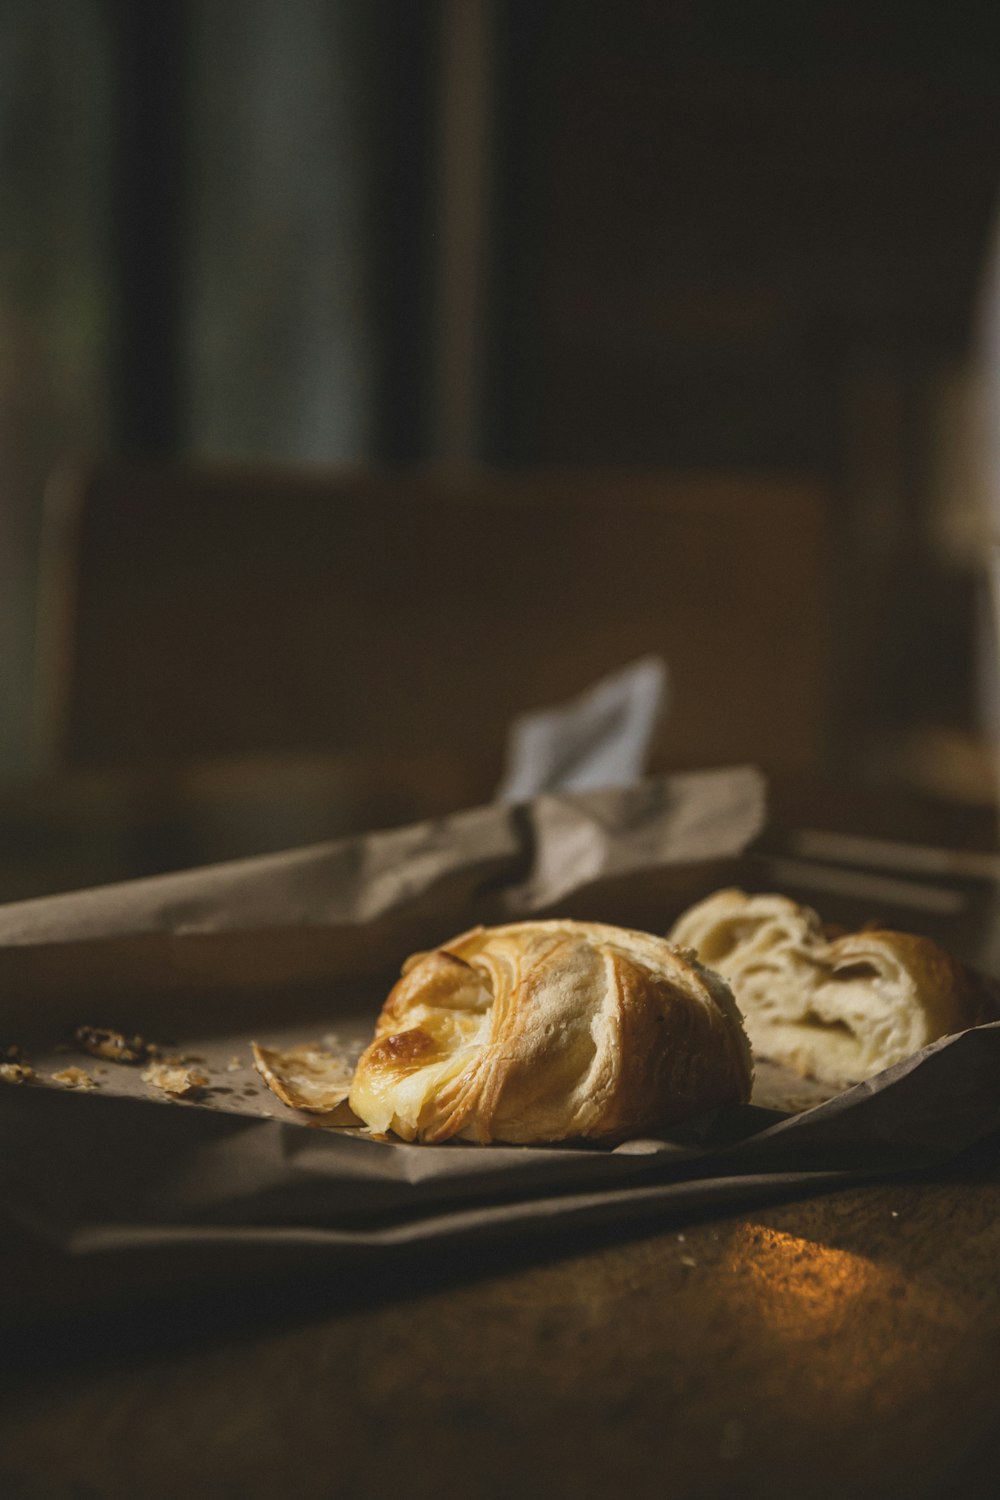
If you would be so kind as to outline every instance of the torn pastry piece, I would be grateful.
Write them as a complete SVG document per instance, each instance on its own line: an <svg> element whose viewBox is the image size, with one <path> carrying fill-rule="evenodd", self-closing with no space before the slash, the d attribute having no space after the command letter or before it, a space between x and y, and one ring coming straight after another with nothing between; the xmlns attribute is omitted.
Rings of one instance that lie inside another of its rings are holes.
<svg viewBox="0 0 1000 1500"><path fill-rule="evenodd" d="M351 1069L331 1051L316 1044L303 1045L283 1050L267 1048L254 1041L251 1045L254 1066L274 1094L289 1107L319 1115L341 1110L347 1100L352 1080ZM345 1111L345 1123L359 1123Z"/></svg>
<svg viewBox="0 0 1000 1500"><path fill-rule="evenodd" d="M778 894L749 895L737 889L720 890L685 912L672 927L668 940L695 952L700 960L728 978L742 1012L754 1051L798 1073L840 1087L865 1080L942 1037L990 1018L991 1001L984 984L929 939L875 928L829 938L816 912Z"/></svg>
<svg viewBox="0 0 1000 1500"><path fill-rule="evenodd" d="M552 920L473 929L436 950L412 958L384 1004L373 1041L359 1058L349 1098L352 1109L374 1133L392 1132L406 1140L440 1142L455 1137L476 1142L541 1143L575 1139L614 1140L651 1132L722 1105L748 1100L752 1081L750 1050L733 997L726 982L654 935L594 923Z"/></svg>

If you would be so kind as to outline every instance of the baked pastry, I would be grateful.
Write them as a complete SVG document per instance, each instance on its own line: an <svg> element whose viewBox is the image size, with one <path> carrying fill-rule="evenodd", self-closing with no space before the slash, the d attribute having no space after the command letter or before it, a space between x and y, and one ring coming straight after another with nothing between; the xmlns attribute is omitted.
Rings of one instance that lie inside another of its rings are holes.
<svg viewBox="0 0 1000 1500"><path fill-rule="evenodd" d="M720 890L685 912L670 929L669 940L688 949L728 979L741 1009L755 1055L781 1063L797 1073L840 1087L867 1079L936 1040L988 1018L988 1000L983 984L928 938L873 928L830 938L816 912L778 894L749 895L738 889Z"/></svg>
<svg viewBox="0 0 1000 1500"><path fill-rule="evenodd" d="M733 997L725 981L655 936L595 923L551 920L472 929L437 950L411 957L383 1006L373 1041L359 1058L349 1098L350 1107L374 1132L392 1132L406 1140L440 1142L456 1137L477 1142L541 1143L573 1139L612 1140L649 1132L716 1107L749 1099L752 1077L750 1050Z"/></svg>
<svg viewBox="0 0 1000 1500"><path fill-rule="evenodd" d="M253 1040L251 1050L254 1067L272 1092L288 1107L314 1114L325 1115L335 1110L346 1101L351 1086L351 1071L346 1062L328 1049L318 1044L300 1045L282 1050L266 1047Z"/></svg>

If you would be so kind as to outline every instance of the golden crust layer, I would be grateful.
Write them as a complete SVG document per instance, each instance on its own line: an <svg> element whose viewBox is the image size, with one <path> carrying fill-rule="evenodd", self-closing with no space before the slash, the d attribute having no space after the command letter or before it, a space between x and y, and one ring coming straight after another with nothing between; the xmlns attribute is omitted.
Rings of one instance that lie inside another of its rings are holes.
<svg viewBox="0 0 1000 1500"><path fill-rule="evenodd" d="M282 1050L266 1047L254 1041L251 1046L254 1067L272 1092L288 1107L315 1114L328 1114L344 1103L350 1090L351 1074L349 1067L331 1052L317 1044L303 1045Z"/></svg>
<svg viewBox="0 0 1000 1500"><path fill-rule="evenodd" d="M412 957L384 1004L373 1041L359 1059L350 1095L350 1107L373 1130L434 1143L457 1137L478 1142L542 1143L573 1139L613 1140L646 1133L721 1105L748 1100L752 1081L750 1053L738 1011L726 983L661 938L600 924L568 921L535 921L494 928L475 928L434 951Z"/></svg>
<svg viewBox="0 0 1000 1500"><path fill-rule="evenodd" d="M684 913L672 927L669 940L688 946L729 980L742 1012L755 1054L839 1087L867 1079L938 1039L989 1018L992 1004L983 984L928 938L873 928L829 938L816 912L780 895L749 895L735 888L718 891Z"/></svg>

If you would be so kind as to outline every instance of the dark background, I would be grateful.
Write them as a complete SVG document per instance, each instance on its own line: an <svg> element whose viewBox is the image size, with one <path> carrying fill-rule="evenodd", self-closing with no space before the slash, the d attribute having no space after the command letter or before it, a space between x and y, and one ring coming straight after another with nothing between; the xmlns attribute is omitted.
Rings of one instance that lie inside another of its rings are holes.
<svg viewBox="0 0 1000 1500"><path fill-rule="evenodd" d="M0 771L22 778L47 769L37 727L46 482L66 455L99 454L126 461L356 466L616 467L799 478L825 495L832 559L832 753L862 781L920 784L959 802L992 800L993 661L987 578L990 559L975 404L984 366L982 327L1000 172L1000 14L992 3L664 3L573 0L195 0L144 6L118 0L8 0L0 13L0 212L0 647Z"/></svg>

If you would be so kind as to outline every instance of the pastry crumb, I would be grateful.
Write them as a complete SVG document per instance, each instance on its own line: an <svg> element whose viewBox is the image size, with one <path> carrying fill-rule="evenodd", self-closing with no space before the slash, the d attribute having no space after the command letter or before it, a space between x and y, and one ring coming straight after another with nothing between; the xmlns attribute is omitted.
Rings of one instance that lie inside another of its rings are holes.
<svg viewBox="0 0 1000 1500"><path fill-rule="evenodd" d="M68 1089L75 1089L92 1090L99 1086L87 1071L74 1065L50 1074L53 1081Z"/></svg>
<svg viewBox="0 0 1000 1500"><path fill-rule="evenodd" d="M230 1059L226 1066L226 1072L232 1072L241 1071L245 1065L239 1056L234 1055Z"/></svg>
<svg viewBox="0 0 1000 1500"><path fill-rule="evenodd" d="M0 1081L15 1084L22 1084L34 1081L36 1076L33 1068L25 1062L12 1061L0 1062Z"/></svg>
<svg viewBox="0 0 1000 1500"><path fill-rule="evenodd" d="M74 1041L81 1050L91 1055L116 1063L134 1065L146 1060L149 1053L148 1046L141 1036L128 1037L110 1028L81 1025L74 1030Z"/></svg>
<svg viewBox="0 0 1000 1500"><path fill-rule="evenodd" d="M144 1082L173 1097L189 1097L207 1086L210 1080L206 1074L200 1073L181 1065L169 1063L157 1063L146 1069L141 1076Z"/></svg>

